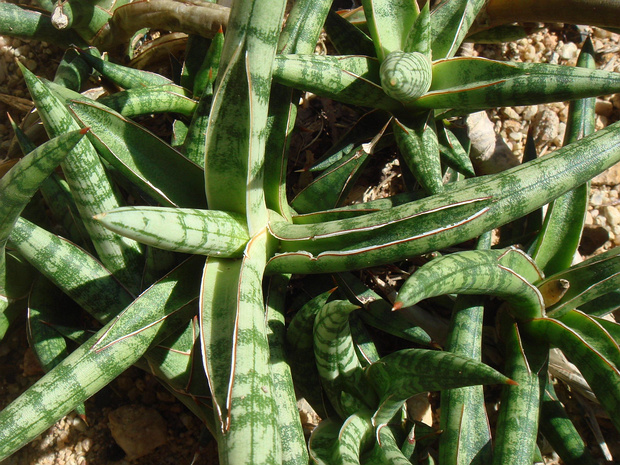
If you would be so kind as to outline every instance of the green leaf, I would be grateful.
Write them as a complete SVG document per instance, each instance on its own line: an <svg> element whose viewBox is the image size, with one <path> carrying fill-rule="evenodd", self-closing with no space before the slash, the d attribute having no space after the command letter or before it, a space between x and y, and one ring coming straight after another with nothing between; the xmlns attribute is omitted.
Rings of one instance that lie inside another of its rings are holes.
<svg viewBox="0 0 620 465"><path fill-rule="evenodd" d="M158 207L123 207L94 217L103 223L108 229L147 245L177 252L199 254L231 258L240 257L246 244L250 240L244 216L238 214L213 210L202 210Z"/></svg>
<svg viewBox="0 0 620 465"><path fill-rule="evenodd" d="M117 317L3 410L0 414L0 461L44 431L55 422L110 382L138 359L151 346L164 338L178 327L180 321L187 321L196 310L195 305L199 291L196 273L202 265L201 260L195 258L187 261L140 296Z"/></svg>
<svg viewBox="0 0 620 465"><path fill-rule="evenodd" d="M558 302L547 309L547 315L557 317L569 311L606 294L617 290L620 282L620 250L612 249L580 263L568 269L548 277L541 283L539 287L549 282L561 279L567 280L570 285L569 289Z"/></svg>
<svg viewBox="0 0 620 465"><path fill-rule="evenodd" d="M106 160L127 178L147 194L164 205L199 208L206 206L206 200L203 194L203 173L200 167L188 160L162 140L132 121L96 103L90 103L74 101L69 104L69 109L81 125L92 128L89 139ZM184 182L177 182L181 176Z"/></svg>
<svg viewBox="0 0 620 465"><path fill-rule="evenodd" d="M538 208L571 189L582 184L620 160L620 146L617 135L620 125L615 124L546 156L494 175L470 179L446 185L444 193L357 217L314 224L290 224L274 217L270 223L270 232L281 240L280 251L269 261L268 272L296 272L311 273L347 270L378 265L429 252L463 242L526 214Z"/></svg>
<svg viewBox="0 0 620 465"><path fill-rule="evenodd" d="M589 198L589 184L584 184L567 193L549 204L541 231L530 255L547 275L557 273L570 266L581 239ZM570 144L594 132L595 128L595 98L589 98L570 102L565 144ZM583 45L577 65L586 68L595 69L594 51L589 38Z"/></svg>
<svg viewBox="0 0 620 465"><path fill-rule="evenodd" d="M363 56L338 56L298 55L277 55L275 59L273 74L274 78L279 83L349 104L364 106L387 110L393 110L402 108L402 104L386 95L380 85L380 64L377 59Z"/></svg>
<svg viewBox="0 0 620 465"><path fill-rule="evenodd" d="M397 309L413 305L423 299L449 293L466 294L479 294L499 296L511 304L513 313L520 318L529 318L542 316L544 308L543 298L538 289L528 281L528 275L524 276L519 267L530 268L532 274L538 277L536 268L527 255L515 248L500 250L480 250L459 252L437 258L419 268L401 287L397 300L393 307Z"/></svg>
<svg viewBox="0 0 620 465"><path fill-rule="evenodd" d="M411 124L407 125L395 118L392 127L402 157L413 174L427 192L431 194L436 194L443 191L442 173L439 152L439 147L436 128L432 113L430 112L418 118Z"/></svg>
<svg viewBox="0 0 620 465"><path fill-rule="evenodd" d="M142 250L138 244L109 231L92 219L95 214L111 210L119 206L119 198L95 150L87 139L83 139L76 146L61 165L84 224L90 235L99 257L105 265L127 285L134 290L139 289L139 278L141 271ZM40 116L50 136L62 134L79 128L61 101L56 98L46 85L23 66L22 71Z"/></svg>
<svg viewBox="0 0 620 465"><path fill-rule="evenodd" d="M500 322L501 338L505 346L505 373L517 383L507 386L503 386L497 427L496 429L493 465L512 464L532 464L534 457L540 410L541 392L539 373L546 378L546 365L541 368L537 362L529 360L516 323L509 317L502 315ZM542 344L537 351L546 358L549 351Z"/></svg>
<svg viewBox="0 0 620 465"><path fill-rule="evenodd" d="M349 21L334 11L330 11L325 22L325 30L331 43L340 55L360 55L364 56L375 57L375 51L374 44L370 38L365 33L355 26Z"/></svg>
<svg viewBox="0 0 620 465"><path fill-rule="evenodd" d="M620 432L620 418L613 414L620 408L620 371L607 359L573 330L557 320L549 318L543 318L533 320L522 325L524 332L540 341L545 341L558 348L575 364L588 383L600 403L610 414L610 418L616 429Z"/></svg>
<svg viewBox="0 0 620 465"><path fill-rule="evenodd" d="M469 358L446 352L441 352L422 349L404 349L384 357L379 361L371 365L366 371L366 377L375 388L381 397L381 403L373 418L373 423L376 427L387 424L402 406L407 399L415 394L426 391L433 391L480 384L510 383L509 379L486 365ZM429 371L428 366L433 366L433 370Z"/></svg>
<svg viewBox="0 0 620 465"><path fill-rule="evenodd" d="M466 35L471 25L486 2L482 0L455 0L439 4L431 13L431 25L430 23L433 59L448 58L455 55Z"/></svg>
<svg viewBox="0 0 620 465"><path fill-rule="evenodd" d="M394 1L384 0L364 0L362 1L369 31L374 43L377 56L382 62L388 54L394 51L404 50L406 39L418 15L419 11L417 3L413 0L398 0Z"/></svg>

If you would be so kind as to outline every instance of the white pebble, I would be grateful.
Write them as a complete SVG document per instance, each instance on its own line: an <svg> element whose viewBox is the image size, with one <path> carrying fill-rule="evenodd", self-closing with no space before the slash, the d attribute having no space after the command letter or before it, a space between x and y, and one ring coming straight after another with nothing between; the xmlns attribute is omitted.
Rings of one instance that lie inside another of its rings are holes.
<svg viewBox="0 0 620 465"><path fill-rule="evenodd" d="M609 205L604 207L603 206L603 211L606 218L609 224L613 227L619 225L620 225L620 211L614 206Z"/></svg>

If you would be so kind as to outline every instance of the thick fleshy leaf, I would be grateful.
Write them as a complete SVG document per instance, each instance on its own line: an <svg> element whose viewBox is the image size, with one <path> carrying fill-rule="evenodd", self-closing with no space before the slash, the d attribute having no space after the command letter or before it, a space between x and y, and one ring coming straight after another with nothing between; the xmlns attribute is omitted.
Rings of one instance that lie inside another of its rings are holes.
<svg viewBox="0 0 620 465"><path fill-rule="evenodd" d="M325 30L327 33L330 41L336 50L340 55L359 55L373 57L375 56L375 49L372 40L362 31L340 15L332 10L327 16L325 23Z"/></svg>
<svg viewBox="0 0 620 465"><path fill-rule="evenodd" d="M61 165L84 224L89 233L99 257L104 264L128 286L133 290L137 290L139 286L139 278L141 269L142 251L139 244L109 231L92 219L95 214L111 210L119 206L119 197L110 180L95 150L87 139L83 139L74 148ZM57 135L80 128L63 104L43 82L22 66L22 71L40 116L50 136Z"/></svg>
<svg viewBox="0 0 620 465"><path fill-rule="evenodd" d="M192 99L190 92L179 86L171 84L163 85L143 87L138 87L115 93L111 95L101 97L98 102L114 110L127 118L156 113L177 113L188 117L192 116L197 106L196 100Z"/></svg>
<svg viewBox="0 0 620 465"><path fill-rule="evenodd" d="M614 338L600 322L584 313L576 310L572 310L557 318L560 321L574 331L603 356L608 360L614 364L620 370L620 348L617 341Z"/></svg>
<svg viewBox="0 0 620 465"><path fill-rule="evenodd" d="M275 396L278 400L276 407L280 437L282 444L282 465L293 465L301 463L308 463L309 458L299 413L296 404L296 396L290 367L287 361L285 318L287 286L291 276L279 275L270 278L266 298L267 320L267 334L269 342L269 348L272 382Z"/></svg>
<svg viewBox="0 0 620 465"><path fill-rule="evenodd" d="M147 87L174 84L171 80L161 75L152 72L124 66L102 59L87 51L80 51L82 56L85 61L107 79L113 83L124 89Z"/></svg>
<svg viewBox="0 0 620 465"><path fill-rule="evenodd" d="M529 464L533 462L538 428L539 408L542 392L541 381L539 375L546 377L546 366L541 367L538 360L532 362L526 355L525 347L518 330L516 322L509 317L502 315L500 326L501 337L505 347L505 373L518 384L503 386L497 427L495 437L495 444L492 465L515 464ZM544 345L540 345L537 351L545 357L548 353Z"/></svg>
<svg viewBox="0 0 620 465"><path fill-rule="evenodd" d="M392 311L392 305L366 286L351 273L340 273L335 277L341 289L349 299L353 303L363 308L363 311L359 312L360 318L367 324L394 336L425 346L431 346L432 342L431 338L423 328L415 325L400 313Z"/></svg>
<svg viewBox="0 0 620 465"><path fill-rule="evenodd" d="M430 25L433 57L435 60L454 56L468 32L471 25L482 8L486 4L484 0L455 0L448 2L443 2L434 9L431 14L431 23Z"/></svg>
<svg viewBox="0 0 620 465"><path fill-rule="evenodd" d="M385 427L378 430L377 435L377 440L371 452L365 455L362 462L366 465L380 465L384 464L399 465L411 465L411 463L416 463L410 461L401 450L397 443L393 433L389 427Z"/></svg>
<svg viewBox="0 0 620 465"><path fill-rule="evenodd" d="M360 409L345 420L339 432L337 444L332 459L334 464L343 465L356 465L360 464L360 457L361 451L365 449L370 441L374 439L374 430L371 419L373 413L367 409Z"/></svg>
<svg viewBox="0 0 620 465"><path fill-rule="evenodd" d="M9 245L14 248L40 272L72 298L83 308L101 322L106 323L120 311L132 302L134 298L130 292L96 259L73 244L31 223L24 219L20 218L10 236Z"/></svg>
<svg viewBox="0 0 620 465"><path fill-rule="evenodd" d="M311 463L318 465L333 465L333 458L337 445L341 424L331 419L326 419L321 421L317 427L313 431L309 440L308 446Z"/></svg>
<svg viewBox="0 0 620 465"><path fill-rule="evenodd" d="M441 352L422 349L405 349L384 357L366 370L367 378L379 394L381 398L380 406L373 418L373 424L377 426L384 425L391 420L407 399L415 394L426 391L432 391L479 384L488 384L511 383L509 379L488 366L469 358L446 352ZM427 370L429 366L435 367L432 371Z"/></svg>
<svg viewBox="0 0 620 465"><path fill-rule="evenodd" d="M44 144L23 158L10 169L0 180L0 245L3 249L13 226L24 208L45 180L82 138L86 130L79 130L67 133L53 139ZM3 251L0 260L0 267L3 266Z"/></svg>
<svg viewBox="0 0 620 465"><path fill-rule="evenodd" d="M459 112L471 112L501 106L538 104L576 99L618 92L620 88L620 74L606 71L536 63L499 62L480 58L454 58L433 62L433 78L430 90L427 94L407 106L413 109L432 109L449 108Z"/></svg>
<svg viewBox="0 0 620 465"><path fill-rule="evenodd" d="M579 433L573 424L562 404L558 399L552 384L554 383L547 381L541 405L541 409L539 421L539 427L540 431L549 442L555 451L566 465L596 465L599 463L590 453Z"/></svg>
<svg viewBox="0 0 620 465"><path fill-rule="evenodd" d="M274 80L282 84L310 92L345 103L387 110L394 110L402 108L402 104L386 95L380 85L380 62L375 58L359 56L282 55L277 55L275 59L274 68Z"/></svg>
<svg viewBox="0 0 620 465"><path fill-rule="evenodd" d="M614 414L620 407L620 371L607 359L576 332L557 320L549 318L536 319L522 325L524 332L540 341L546 341L558 348L575 364L588 383L601 405L610 413L610 417L617 430L620 431L620 418Z"/></svg>
<svg viewBox="0 0 620 465"><path fill-rule="evenodd" d="M463 242L493 228L525 215L584 182L620 160L620 146L617 135L620 130L620 125L614 124L554 153L500 173L446 185L444 193L358 217L315 224L294 225L274 218L270 223L270 230L281 242L280 252L269 261L268 272L298 272L311 273L346 270L377 265L432 251Z"/></svg>
<svg viewBox="0 0 620 465"><path fill-rule="evenodd" d="M549 204L543 225L536 242L530 255L547 275L557 273L570 266L581 239L589 198L589 187L587 183L569 192ZM589 98L570 102L565 144L570 144L593 132L595 128L595 98ZM577 66L593 69L596 67L592 43L589 38L584 44L578 60Z"/></svg>
<svg viewBox="0 0 620 465"><path fill-rule="evenodd" d="M328 398L341 417L345 418L352 413L342 401L341 397L343 392L354 396L358 408L362 405L361 401L368 397L366 386L363 386L362 367L357 357L348 321L350 313L359 307L347 301L336 301L328 302L316 316L314 324L314 352L319 375Z"/></svg>
<svg viewBox="0 0 620 465"><path fill-rule="evenodd" d="M199 166L188 160L162 140L132 121L95 103L73 101L68 107L81 125L92 128L89 139L107 161L148 195L164 205L173 206L200 208L207 204L203 194L203 172ZM182 177L183 183L178 182L178 177Z"/></svg>
<svg viewBox="0 0 620 465"><path fill-rule="evenodd" d="M474 169L468 154L461 144L461 143L454 133L443 125L438 128L437 132L439 143L439 149L447 164L451 167L459 172L464 174L469 177L475 176Z"/></svg>
<svg viewBox="0 0 620 465"><path fill-rule="evenodd" d="M392 125L396 140L402 157L413 174L427 192L431 194L436 194L443 191L442 172L439 154L439 147L434 119L431 112L418 118L408 126L396 119Z"/></svg>
<svg viewBox="0 0 620 465"><path fill-rule="evenodd" d="M4 459L22 445L32 439L110 382L138 359L150 347L175 330L183 320L187 321L196 310L198 291L198 275L202 260L194 258L186 262L152 287L138 298L117 317L3 410L0 414L0 459Z"/></svg>
<svg viewBox="0 0 620 465"><path fill-rule="evenodd" d="M418 15L419 11L417 3L413 0L398 0L394 1L386 0L362 0L368 27L374 44L377 56L382 61L390 52L404 50L407 37Z"/></svg>
<svg viewBox="0 0 620 465"><path fill-rule="evenodd" d="M212 210L202 210L158 207L125 207L97 215L96 219L113 231L147 245L177 252L199 254L229 258L240 257L249 239L245 218L239 214Z"/></svg>
<svg viewBox="0 0 620 465"><path fill-rule="evenodd" d="M536 267L529 257L517 249L511 248L503 250L482 250L460 252L440 257L419 268L401 287L394 309L413 305L423 299L444 294L478 294L498 296L511 303L513 313L521 318L529 318L542 316L544 309L543 299L538 289L529 282L527 277L520 273L520 267L531 268L534 275L538 277Z"/></svg>
<svg viewBox="0 0 620 465"><path fill-rule="evenodd" d="M216 418L219 453L223 463L281 463L281 441L279 435L269 359L269 349L266 330L262 286L262 273L267 256L267 234L264 232L251 240L246 248L243 259L234 260L208 258L204 272L201 296L201 343L206 372L213 395Z"/></svg>
<svg viewBox="0 0 620 465"><path fill-rule="evenodd" d="M568 280L570 287L558 302L547 309L547 315L557 317L575 308L579 308L583 304L589 302L610 292L615 292L620 284L620 251L617 247L580 263L564 271L548 277L539 286L549 282L561 279Z"/></svg>

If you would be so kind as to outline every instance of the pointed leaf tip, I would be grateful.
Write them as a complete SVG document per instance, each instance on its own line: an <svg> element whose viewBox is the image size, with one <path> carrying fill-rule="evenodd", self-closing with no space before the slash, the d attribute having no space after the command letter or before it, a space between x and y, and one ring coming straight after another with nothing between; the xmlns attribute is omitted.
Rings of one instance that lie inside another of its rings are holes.
<svg viewBox="0 0 620 465"><path fill-rule="evenodd" d="M505 383L506 384L516 386L520 385L519 384L519 383L511 379L507 379Z"/></svg>
<svg viewBox="0 0 620 465"><path fill-rule="evenodd" d="M403 307L403 302L399 301L396 301L393 306L392 309L392 311L396 311L402 309Z"/></svg>
<svg viewBox="0 0 620 465"><path fill-rule="evenodd" d="M80 130L80 134L83 135L90 131L91 128L89 127L85 127L81 129Z"/></svg>

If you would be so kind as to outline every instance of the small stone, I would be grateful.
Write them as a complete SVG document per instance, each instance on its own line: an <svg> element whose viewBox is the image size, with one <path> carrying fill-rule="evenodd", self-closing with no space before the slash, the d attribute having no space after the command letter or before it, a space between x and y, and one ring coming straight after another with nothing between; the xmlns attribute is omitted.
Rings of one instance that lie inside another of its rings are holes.
<svg viewBox="0 0 620 465"><path fill-rule="evenodd" d="M595 192L591 195L590 202L593 206L599 206L603 204L604 199L603 194L599 191Z"/></svg>
<svg viewBox="0 0 620 465"><path fill-rule="evenodd" d="M154 409L136 405L126 405L111 412L108 416L110 429L112 436L116 442L125 452L129 461L146 455L167 442L167 430L165 422L162 416Z"/></svg>
<svg viewBox="0 0 620 465"><path fill-rule="evenodd" d="M537 113L532 122L533 127L532 134L537 145L539 145L553 141L558 135L560 121L558 115L553 111L545 107L543 110Z"/></svg>
<svg viewBox="0 0 620 465"><path fill-rule="evenodd" d="M522 114L522 118L526 121L531 121L538 111L538 106L536 105L526 106Z"/></svg>
<svg viewBox="0 0 620 465"><path fill-rule="evenodd" d="M592 179L592 185L615 185L620 184L620 163L613 166L604 172Z"/></svg>
<svg viewBox="0 0 620 465"><path fill-rule="evenodd" d="M605 100L601 99L596 99L595 110L596 114L597 114L608 117L613 113L613 103L610 101Z"/></svg>
<svg viewBox="0 0 620 465"><path fill-rule="evenodd" d="M501 109L502 114L503 114L508 118L517 120L518 118L519 120L519 115L513 108L509 107L505 107Z"/></svg>
<svg viewBox="0 0 620 465"><path fill-rule="evenodd" d="M586 214L585 219L585 225L593 225L594 223L593 216L592 218L591 212L588 211Z"/></svg>
<svg viewBox="0 0 620 465"><path fill-rule="evenodd" d="M561 58L568 61L569 60L576 58L579 52L578 47L573 42L569 42L562 45L558 51Z"/></svg>
<svg viewBox="0 0 620 465"><path fill-rule="evenodd" d="M610 205L603 207L603 211L609 225L612 227L620 225L620 211L614 206Z"/></svg>

